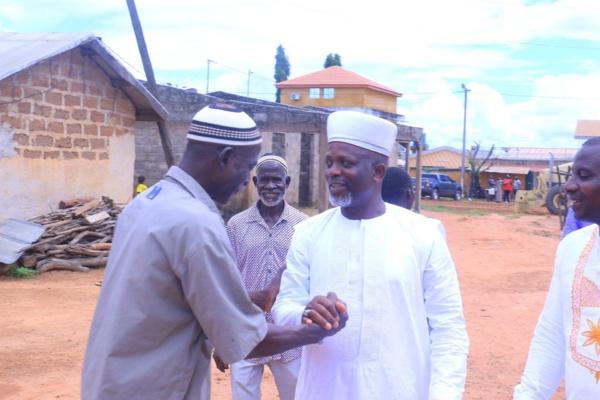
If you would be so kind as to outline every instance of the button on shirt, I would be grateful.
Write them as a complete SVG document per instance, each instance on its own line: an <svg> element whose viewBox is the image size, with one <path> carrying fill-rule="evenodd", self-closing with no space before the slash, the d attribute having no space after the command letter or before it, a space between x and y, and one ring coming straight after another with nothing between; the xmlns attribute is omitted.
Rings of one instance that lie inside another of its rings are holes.
<svg viewBox="0 0 600 400"><path fill-rule="evenodd" d="M252 207L232 217L228 222L227 231L230 241L236 255L238 267L244 284L247 291L258 291L263 289L273 278L284 263L293 234L295 225L309 217L305 214L285 203L283 211L277 223L270 229L265 222L258 208L258 201ZM269 357L252 359L248 360L258 364L263 364L273 361L288 362L300 356L302 348L297 348ZM267 323L273 324L273 318L270 312L264 312Z"/></svg>

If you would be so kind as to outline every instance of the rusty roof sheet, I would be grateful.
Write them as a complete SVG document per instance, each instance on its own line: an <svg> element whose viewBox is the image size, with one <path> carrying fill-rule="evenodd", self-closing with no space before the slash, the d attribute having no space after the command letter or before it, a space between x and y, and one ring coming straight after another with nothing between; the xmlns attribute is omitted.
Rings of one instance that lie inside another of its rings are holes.
<svg viewBox="0 0 600 400"><path fill-rule="evenodd" d="M91 57L111 80L130 100L136 108L136 116L138 120L165 120L168 113L160 103L116 58L106 47L99 38L90 33L24 33L2 32L0 36L0 81L18 72L47 59L80 46L87 56Z"/></svg>
<svg viewBox="0 0 600 400"><path fill-rule="evenodd" d="M400 98L403 94L353 72L338 66L333 66L319 71L302 76L275 84L276 88L286 88L313 87L328 88L353 87L366 88L392 95Z"/></svg>

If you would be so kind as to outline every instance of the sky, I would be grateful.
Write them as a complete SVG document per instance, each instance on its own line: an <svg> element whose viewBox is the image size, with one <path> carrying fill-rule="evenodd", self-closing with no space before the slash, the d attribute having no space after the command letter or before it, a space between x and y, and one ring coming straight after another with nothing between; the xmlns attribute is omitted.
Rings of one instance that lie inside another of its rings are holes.
<svg viewBox="0 0 600 400"><path fill-rule="evenodd" d="M405 116L406 123L423 128L430 148L450 146L460 150L464 139L467 149L477 142L483 147L580 147L582 140L573 139L578 119L600 119L600 3L596 0L418 0L371 0L367 2L351 0L196 0L137 0L136 5L157 81L183 88L194 88L200 93L223 91L270 101L275 100L274 69L277 46L283 46L291 64L290 79L321 70L328 53L339 53L344 68L404 94L397 102L397 113ZM94 33L137 76L143 79L143 70L126 0L1 0L0 5L0 32L43 32ZM464 83L466 90L466 121L464 125L465 98Z"/></svg>

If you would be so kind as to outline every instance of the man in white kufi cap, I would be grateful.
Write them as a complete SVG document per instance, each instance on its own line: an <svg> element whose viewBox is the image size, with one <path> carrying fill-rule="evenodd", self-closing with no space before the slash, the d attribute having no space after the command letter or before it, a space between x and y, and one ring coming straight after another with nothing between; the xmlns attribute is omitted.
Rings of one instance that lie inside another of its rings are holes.
<svg viewBox="0 0 600 400"><path fill-rule="evenodd" d="M248 357L262 357L319 341L343 328L348 315L334 297L320 299L331 311L313 326L281 327L267 324L260 308L253 304L239 276L235 259L222 218L214 202L223 204L247 183L261 148L261 136L253 120L241 110L225 104L214 104L201 109L193 118L188 134L188 141L180 164L169 169L165 178L136 197L119 216L113 243L89 337L82 374L82 399L210 399L210 357L213 345L225 363L233 363ZM259 290L254 294L262 294L264 307L270 308L277 291ZM342 316L339 321L331 313Z"/></svg>
<svg viewBox="0 0 600 400"><path fill-rule="evenodd" d="M328 142L326 160L326 175L331 203L336 207L298 224L287 257L287 266L273 310L276 322L285 325L310 324L321 320L319 297L313 299L315 294L332 291L345 300L350 317L346 329L320 343L304 347L295 399L304 400L337 399L341 400L384 399L404 400L462 399L466 375L468 341L456 271L444 239L440 232L439 223L400 207L382 202L381 185L398 130L394 124L376 117L352 111L337 111L329 116L327 127Z"/></svg>

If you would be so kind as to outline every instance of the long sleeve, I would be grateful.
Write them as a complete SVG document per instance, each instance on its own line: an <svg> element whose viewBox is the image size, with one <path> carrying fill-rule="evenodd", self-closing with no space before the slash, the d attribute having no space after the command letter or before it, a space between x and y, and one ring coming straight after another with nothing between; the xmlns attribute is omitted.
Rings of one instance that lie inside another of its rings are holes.
<svg viewBox="0 0 600 400"><path fill-rule="evenodd" d="M544 307L537 324L531 344L525 369L520 384L516 386L513 400L536 400L549 399L558 387L565 373L564 366L566 351L564 337L564 330L561 307L560 290L560 277L558 258L550 287Z"/></svg>
<svg viewBox="0 0 600 400"><path fill-rule="evenodd" d="M271 311L276 324L283 325L292 325L301 323L302 313L306 305L311 300L310 291L310 267L306 252L306 243L303 235L294 234L287 256L287 268L284 272L281 281L280 290L275 303Z"/></svg>
<svg viewBox="0 0 600 400"><path fill-rule="evenodd" d="M462 303L456 271L444 239L441 234L437 234L424 273L424 288L425 310L430 328L431 352L431 368L430 399L461 399L463 395L467 370L467 359L469 344L465 321L463 315Z"/></svg>

